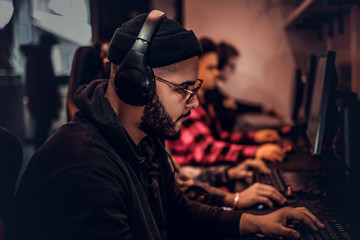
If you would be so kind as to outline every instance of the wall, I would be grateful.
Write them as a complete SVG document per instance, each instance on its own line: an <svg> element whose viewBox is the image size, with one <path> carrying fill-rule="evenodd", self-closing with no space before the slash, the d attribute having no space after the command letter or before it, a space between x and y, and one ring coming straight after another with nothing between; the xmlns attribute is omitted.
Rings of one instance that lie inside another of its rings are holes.
<svg viewBox="0 0 360 240"><path fill-rule="evenodd" d="M150 5L151 7L149 8L159 10L165 12L167 17L172 19L176 19L177 15L176 2L176 0L152 0Z"/></svg>
<svg viewBox="0 0 360 240"><path fill-rule="evenodd" d="M316 32L307 30L299 30L289 29L285 30L284 25L289 14L294 10L294 6L283 4L287 1L273 0L266 1L260 0L224 0L220 1L212 0L198 0L194 1L184 0L184 23L186 27L194 30L198 37L208 36L217 42L225 41L234 45L240 50L242 55L238 62L236 77L223 87L231 95L237 98L261 103L269 107L274 107L286 117L289 122L292 106L292 94L296 68L300 68L306 75L310 54L325 54L327 50L333 50L337 52L336 66L343 85L350 84L360 97L360 74L358 69L360 65L359 57L360 37L360 20L359 8L354 6L349 14L344 16L344 34L337 32L338 22L334 20L334 37L328 37L328 27L324 25L322 31L322 41L319 40Z"/></svg>
<svg viewBox="0 0 360 240"><path fill-rule="evenodd" d="M283 28L284 18L281 5L265 5L263 0L228 0L216 1L198 0L196 1L184 0L184 23L186 27L194 30L198 37L208 36L218 42L225 41L232 44L241 51L241 57L238 62L236 73L236 77L230 81L225 85L225 90L231 95L240 99L261 103L269 107L274 107L279 111L288 119L290 119L291 103L292 91L295 67L295 63L286 34Z"/></svg>

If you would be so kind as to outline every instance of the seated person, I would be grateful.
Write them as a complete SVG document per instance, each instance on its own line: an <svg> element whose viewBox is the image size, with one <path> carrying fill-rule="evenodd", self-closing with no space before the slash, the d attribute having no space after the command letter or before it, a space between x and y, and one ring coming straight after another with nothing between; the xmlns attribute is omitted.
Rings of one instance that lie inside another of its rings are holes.
<svg viewBox="0 0 360 240"><path fill-rule="evenodd" d="M199 102L194 92L197 74L198 56L201 51L199 42L194 33L173 20L167 18L158 11L152 11L150 17L146 14L142 14L125 23L115 31L109 47L108 57L111 62L110 80L97 80L81 86L75 96L75 102L79 109L71 121L63 125L34 155L30 161L19 185L16 203L16 224L15 239L28 240L54 240L59 239L76 240L80 239L95 240L132 239L222 239L259 234L270 236L300 237L300 233L286 226L286 221L296 219L305 223L315 230L324 226L308 209L286 207L265 215L255 215L239 211L226 211L222 208L209 206L186 198L174 179L175 169L168 157L164 145L164 139L178 136L184 113L199 106ZM143 92L135 85L140 81L145 81L140 77L130 77L121 68L129 59L134 42L147 50L147 58L138 64L144 69L149 66L156 77L147 81L154 83L148 90L148 98L143 98L138 102L131 102L142 97ZM149 18L159 20L149 42L142 38L142 26L152 22ZM187 94L183 94L179 88L174 88L171 84L184 86ZM160 77L169 80L169 85L157 80ZM128 87L132 89L132 93L121 91ZM139 98L132 98L135 94Z"/></svg>
<svg viewBox="0 0 360 240"><path fill-rule="evenodd" d="M75 93L80 85L85 84L89 84L91 80L98 79L102 79L109 78L110 71L109 66L109 62L107 58L108 42L102 42L98 41L100 42L96 42L91 46L87 46L79 47L75 52L73 59L72 67L69 82L67 100L66 105L67 117L69 121L79 109L74 103L74 97Z"/></svg>
<svg viewBox="0 0 360 240"><path fill-rule="evenodd" d="M219 58L219 65L218 63L219 74L216 80L216 85L214 89L210 89L205 92L205 97L206 101L213 104L215 112L219 119L222 129L228 131L232 131L236 122L237 117L241 114L251 112L262 113L270 116L274 116L281 120L282 116L274 110L266 107L260 104L242 102L231 97L226 95L219 87L219 84L226 82L235 72L236 68L236 62L241 54L232 45L222 42L217 46L217 50ZM203 42L209 39L202 39Z"/></svg>
<svg viewBox="0 0 360 240"><path fill-rule="evenodd" d="M167 145L180 165L206 165L218 163L234 163L249 158L264 159L275 162L281 162L284 157L284 153L278 145L267 142L274 142L279 140L279 134L274 130L265 129L252 132L234 132L224 131L221 126L219 119L215 112L213 104L206 102L205 92L215 87L215 78L219 75L218 67L218 55L216 49L216 45L208 39L201 39L201 43L203 51L199 58L199 67L198 78L203 79L203 83L198 92L198 97L200 104L198 108L191 110L191 113L183 122L180 138L176 140L168 140ZM260 144L267 143L259 146L250 144Z"/></svg>

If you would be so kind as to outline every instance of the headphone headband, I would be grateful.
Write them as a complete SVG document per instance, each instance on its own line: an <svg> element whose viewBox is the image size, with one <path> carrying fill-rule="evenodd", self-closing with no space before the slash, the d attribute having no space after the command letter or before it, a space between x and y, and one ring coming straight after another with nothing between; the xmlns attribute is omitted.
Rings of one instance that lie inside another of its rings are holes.
<svg viewBox="0 0 360 240"><path fill-rule="evenodd" d="M147 17L131 49L137 52L141 52L141 53L145 54L144 50L146 51L147 48L142 47L144 43L148 45L151 41L154 32L157 27L159 22L165 17L165 13L162 12L158 10L152 10Z"/></svg>

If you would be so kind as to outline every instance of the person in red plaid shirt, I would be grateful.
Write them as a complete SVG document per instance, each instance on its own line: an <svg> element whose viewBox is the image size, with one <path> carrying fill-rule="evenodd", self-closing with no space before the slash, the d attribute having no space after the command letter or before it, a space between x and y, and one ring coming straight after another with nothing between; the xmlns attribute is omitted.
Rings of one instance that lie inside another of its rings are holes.
<svg viewBox="0 0 360 240"><path fill-rule="evenodd" d="M213 104L206 102L204 95L205 91L215 88L215 80L219 73L218 67L218 55L216 51L216 46L210 39L204 38L200 40L203 50L202 54L199 59L199 70L198 77L203 80L202 88L198 91L198 96L200 104L198 108L191 110L191 114L186 118L182 125L180 138L176 140L167 140L166 144L180 165L209 165L217 163L233 163L241 161L247 158L256 158L279 162L283 161L284 155L279 145L265 142L274 142L279 140L279 136L276 131L267 129L250 132L229 132L222 129L220 121L216 115ZM255 145L255 144L267 143L262 145Z"/></svg>

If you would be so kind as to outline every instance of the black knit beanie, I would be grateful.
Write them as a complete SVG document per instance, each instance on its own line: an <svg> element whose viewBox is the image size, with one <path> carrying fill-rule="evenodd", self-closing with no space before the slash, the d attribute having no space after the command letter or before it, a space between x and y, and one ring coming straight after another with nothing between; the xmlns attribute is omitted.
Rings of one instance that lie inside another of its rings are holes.
<svg viewBox="0 0 360 240"><path fill-rule="evenodd" d="M165 17L155 31L148 50L147 63L151 68L161 67L185 60L192 57L197 56L202 52L201 47L199 42L193 31L185 29L182 25L175 21ZM133 45L148 14L147 12L146 14L142 14L124 23L120 28L116 29L110 43L108 53L108 59L113 63L118 65L122 60Z"/></svg>

